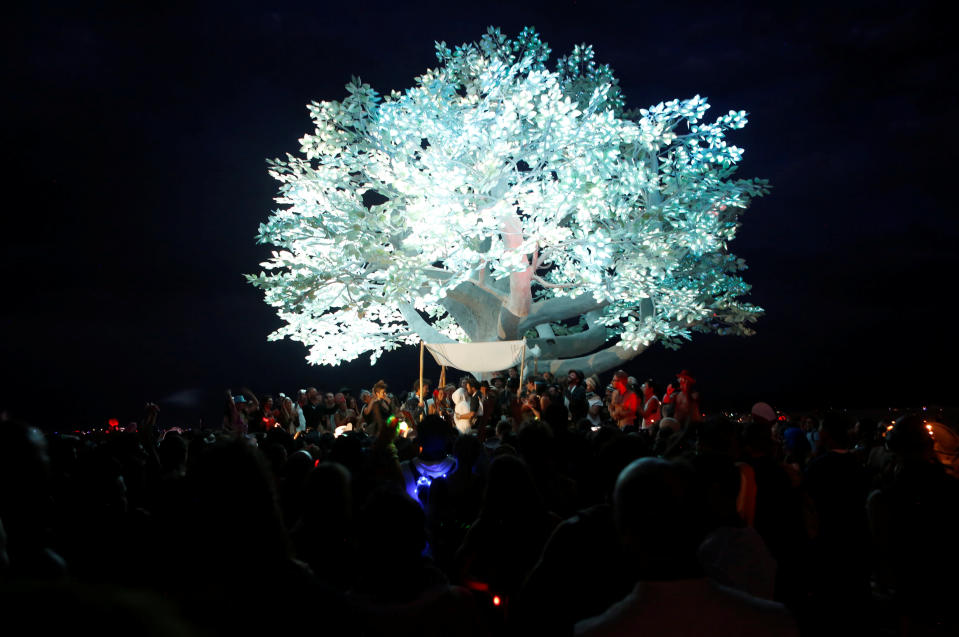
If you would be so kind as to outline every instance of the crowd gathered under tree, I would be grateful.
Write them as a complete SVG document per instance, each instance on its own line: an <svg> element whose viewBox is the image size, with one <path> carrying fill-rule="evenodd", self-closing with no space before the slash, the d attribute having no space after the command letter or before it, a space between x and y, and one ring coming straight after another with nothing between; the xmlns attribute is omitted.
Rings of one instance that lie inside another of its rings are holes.
<svg viewBox="0 0 959 637"><path fill-rule="evenodd" d="M704 412L694 376L684 370L665 386L617 371L607 383L575 371L560 379L511 369L488 378L420 379L398 392L380 381L359 392L308 389L260 396L247 389L225 393L223 421L216 429L163 428L160 406L149 403L135 429L79 434L42 434L25 422L0 421L0 571L7 628L22 620L42 632L86 626L163 635L305 630L334 635L626 634L952 634L959 626L951 604L958 596L951 545L959 535L959 483L952 467L940 461L931 425L918 414L883 423L829 411L797 421L758 401L742 419Z"/></svg>

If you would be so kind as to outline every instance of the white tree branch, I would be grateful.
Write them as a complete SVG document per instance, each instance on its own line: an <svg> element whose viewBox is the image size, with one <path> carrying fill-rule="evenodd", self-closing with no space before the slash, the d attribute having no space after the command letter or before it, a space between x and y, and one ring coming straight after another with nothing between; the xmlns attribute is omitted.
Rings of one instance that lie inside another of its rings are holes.
<svg viewBox="0 0 959 637"><path fill-rule="evenodd" d="M453 273L449 271L434 267L428 267L423 269L424 274L429 277L444 280L448 280L453 277Z"/></svg>
<svg viewBox="0 0 959 637"><path fill-rule="evenodd" d="M441 304L464 330L474 342L497 340L497 324L499 309L503 304L497 298L491 298L489 293L474 285L472 281L467 281L448 292L446 297Z"/></svg>
<svg viewBox="0 0 959 637"><path fill-rule="evenodd" d="M565 376L571 370L581 370L587 375L602 373L623 365L643 352L647 347L641 347L636 350L627 349L618 343L596 353L576 358L564 359L540 359L538 363L539 369L546 369L558 377Z"/></svg>
<svg viewBox="0 0 959 637"><path fill-rule="evenodd" d="M455 341L437 330L426 321L412 305L408 303L401 303L398 308L409 326L414 331L426 342L431 343L454 343Z"/></svg>
<svg viewBox="0 0 959 637"><path fill-rule="evenodd" d="M509 296L501 291L497 290L489 285L486 280L486 266L484 265L475 278L471 278L470 282L480 289L496 298L501 304L505 304L509 302Z"/></svg>
<svg viewBox="0 0 959 637"><path fill-rule="evenodd" d="M555 339L556 336L550 324L547 323L537 324L536 329L537 333L541 339Z"/></svg>
<svg viewBox="0 0 959 637"><path fill-rule="evenodd" d="M543 300L532 304L529 314L520 322L518 330L522 333L540 323L549 322L555 322L579 316L602 308L609 304L609 301L598 301L590 294L583 294L576 297L560 297Z"/></svg>
<svg viewBox="0 0 959 637"><path fill-rule="evenodd" d="M608 340L606 326L598 323L599 311L587 314L588 329L574 334L559 336L544 336L544 328L549 328L549 333L553 333L548 324L540 324L535 327L541 338L526 340L529 346L539 346L541 351L541 357L546 359L555 358L581 356L598 349Z"/></svg>
<svg viewBox="0 0 959 637"><path fill-rule="evenodd" d="M571 288L580 287L582 284L576 284L572 283L568 284L564 284L552 283L547 281L538 275L533 275L532 280L544 288L557 289L567 289Z"/></svg>

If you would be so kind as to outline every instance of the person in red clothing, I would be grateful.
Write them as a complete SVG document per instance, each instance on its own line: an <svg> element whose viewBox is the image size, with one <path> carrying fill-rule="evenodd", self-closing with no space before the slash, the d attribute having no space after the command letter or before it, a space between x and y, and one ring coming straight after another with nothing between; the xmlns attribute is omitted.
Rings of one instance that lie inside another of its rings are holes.
<svg viewBox="0 0 959 637"><path fill-rule="evenodd" d="M621 369L614 373L612 382L614 389L609 410L611 417L617 424L620 429L635 425L638 411L640 413L639 396L628 387L628 374Z"/></svg>

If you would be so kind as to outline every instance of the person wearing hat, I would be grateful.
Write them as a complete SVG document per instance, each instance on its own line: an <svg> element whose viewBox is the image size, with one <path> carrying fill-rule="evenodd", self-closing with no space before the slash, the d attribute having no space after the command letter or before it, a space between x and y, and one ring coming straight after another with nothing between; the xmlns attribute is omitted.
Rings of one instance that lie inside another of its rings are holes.
<svg viewBox="0 0 959 637"><path fill-rule="evenodd" d="M225 393L226 397L226 408L223 420L223 430L240 435L247 435L248 429L246 414L244 409L246 401L243 395L233 396L231 391L228 388Z"/></svg>
<svg viewBox="0 0 959 637"><path fill-rule="evenodd" d="M603 418L602 413L604 405L602 398L594 393L588 393L587 396L588 411L585 417L589 422L591 427L600 427L603 422Z"/></svg>
<svg viewBox="0 0 959 637"><path fill-rule="evenodd" d="M673 416L684 427L691 422L700 422L704 419L700 408L699 393L692 388L696 381L695 378L690 375L688 371L684 369L677 376L679 390L676 394L673 400L675 407Z"/></svg>

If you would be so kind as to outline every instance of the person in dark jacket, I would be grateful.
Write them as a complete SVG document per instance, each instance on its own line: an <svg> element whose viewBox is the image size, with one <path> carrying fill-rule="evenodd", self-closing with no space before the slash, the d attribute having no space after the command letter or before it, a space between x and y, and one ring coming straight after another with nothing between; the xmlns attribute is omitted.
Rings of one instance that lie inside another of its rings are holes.
<svg viewBox="0 0 959 637"><path fill-rule="evenodd" d="M565 396L570 414L570 418L574 423L585 417L588 411L588 405L586 397L586 390L584 382L584 374L578 370L571 370L568 374L568 379Z"/></svg>

